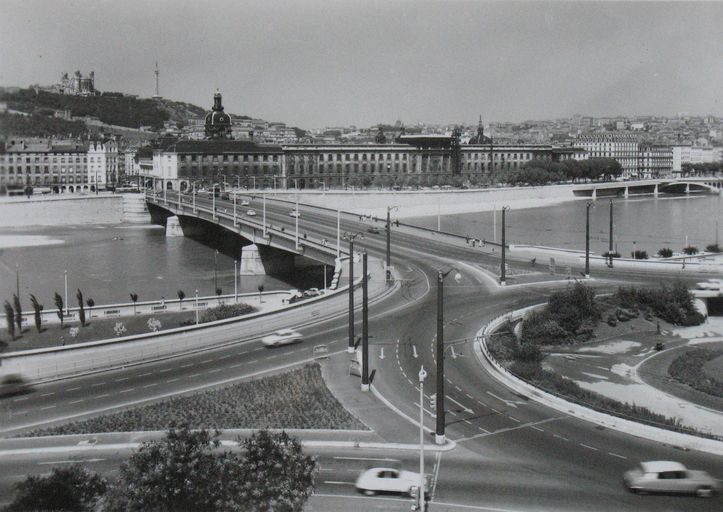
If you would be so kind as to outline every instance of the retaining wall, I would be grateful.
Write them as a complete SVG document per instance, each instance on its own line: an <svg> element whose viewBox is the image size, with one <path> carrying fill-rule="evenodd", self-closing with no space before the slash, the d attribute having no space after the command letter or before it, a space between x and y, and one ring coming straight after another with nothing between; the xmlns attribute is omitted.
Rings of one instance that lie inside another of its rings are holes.
<svg viewBox="0 0 723 512"><path fill-rule="evenodd" d="M0 201L0 227L23 226L41 226L87 224L116 224L123 221L123 199L121 195L100 194L83 196L33 196L29 198L6 198Z"/></svg>

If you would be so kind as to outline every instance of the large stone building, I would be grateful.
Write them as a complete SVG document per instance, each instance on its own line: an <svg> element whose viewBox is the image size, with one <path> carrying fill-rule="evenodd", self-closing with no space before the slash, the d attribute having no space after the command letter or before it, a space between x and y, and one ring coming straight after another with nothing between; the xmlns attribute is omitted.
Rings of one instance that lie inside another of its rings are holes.
<svg viewBox="0 0 723 512"><path fill-rule="evenodd" d="M25 187L43 188L56 193L90 190L87 170L88 156L86 144L74 141L38 140L24 140L9 140L0 151L0 189L7 192L17 191L21 192Z"/></svg>
<svg viewBox="0 0 723 512"><path fill-rule="evenodd" d="M120 158L118 144L115 139L103 139L90 142L88 148L88 182L95 188L103 189L109 186L115 186L119 181L119 162Z"/></svg>
<svg viewBox="0 0 723 512"><path fill-rule="evenodd" d="M703 147L688 145L680 145L672 147L672 173L679 174L682 170L682 164L688 163L691 164L714 163L721 161L721 147Z"/></svg>
<svg viewBox="0 0 723 512"><path fill-rule="evenodd" d="M638 176L639 154L639 149L640 145L637 137L629 134L607 133L599 133L601 134L579 135L575 144L585 149L588 153L589 158L613 158L621 164L623 172L622 176L628 178Z"/></svg>
<svg viewBox="0 0 723 512"><path fill-rule="evenodd" d="M84 77L80 71L76 71L72 77L67 73L63 73L60 83L57 86L58 91L63 94L72 95L88 96L95 94L94 70L90 72L88 77Z"/></svg>

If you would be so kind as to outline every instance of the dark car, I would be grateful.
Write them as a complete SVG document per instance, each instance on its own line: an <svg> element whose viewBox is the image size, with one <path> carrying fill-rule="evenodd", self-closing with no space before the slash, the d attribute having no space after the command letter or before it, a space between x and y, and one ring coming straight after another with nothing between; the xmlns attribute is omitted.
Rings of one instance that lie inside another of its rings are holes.
<svg viewBox="0 0 723 512"><path fill-rule="evenodd" d="M15 374L9 374L0 378L0 397L4 397L16 395L30 392L32 388L29 382L28 382L19 375Z"/></svg>
<svg viewBox="0 0 723 512"><path fill-rule="evenodd" d="M378 227L374 226L372 226L367 229L367 231L370 233L375 234L379 234L381 231Z"/></svg>

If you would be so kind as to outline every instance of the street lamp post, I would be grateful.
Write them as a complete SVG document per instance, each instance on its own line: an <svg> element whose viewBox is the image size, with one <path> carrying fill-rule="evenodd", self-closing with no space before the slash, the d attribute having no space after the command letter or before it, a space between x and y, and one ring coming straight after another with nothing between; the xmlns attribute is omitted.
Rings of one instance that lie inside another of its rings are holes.
<svg viewBox="0 0 723 512"><path fill-rule="evenodd" d="M586 206L586 232L585 255L585 278L588 279L590 278L590 266L589 262L590 250L589 244L590 234L590 225L589 221L590 209L593 204L592 202L588 202Z"/></svg>
<svg viewBox="0 0 723 512"><path fill-rule="evenodd" d="M233 198L233 221L235 227L237 223L237 195L234 191Z"/></svg>
<svg viewBox="0 0 723 512"><path fill-rule="evenodd" d="M348 300L349 304L348 325L348 342L347 353L354 353L355 338L354 340L354 293L353 287L354 279L354 240L358 237L363 238L363 234L356 232L354 233L345 233L343 239L349 241L349 281Z"/></svg>
<svg viewBox="0 0 723 512"><path fill-rule="evenodd" d="M198 293L198 289L196 289L195 292L195 322L197 326L199 324L199 320Z"/></svg>
<svg viewBox="0 0 723 512"><path fill-rule="evenodd" d="M196 204L196 182L194 181L192 185L192 192L193 212L196 213L197 213Z"/></svg>
<svg viewBox="0 0 723 512"><path fill-rule="evenodd" d="M398 206L387 206L386 225L386 267L385 276L387 284L392 280L391 269L391 229L390 212L399 208Z"/></svg>
<svg viewBox="0 0 723 512"><path fill-rule="evenodd" d="M613 207L613 202L614 201L610 200L609 209L610 209L609 222L609 247L608 251L609 261L609 267L612 268L613 266Z"/></svg>
<svg viewBox="0 0 723 512"><path fill-rule="evenodd" d="M266 212L266 195L265 192L262 196L263 204L263 231L265 237L267 233ZM296 248L298 251L298 217L297 220L297 235Z"/></svg>
<svg viewBox="0 0 723 512"><path fill-rule="evenodd" d="M369 358L368 335L368 281L367 258L367 253L365 249L362 255L363 266L362 267L363 272L362 285L362 369L362 376L361 391L368 391L370 387L369 378Z"/></svg>
<svg viewBox="0 0 723 512"><path fill-rule="evenodd" d="M455 269L456 273L453 278L458 282L461 280L461 273L454 267L444 272L438 269L437 284L437 328L436 351L436 376L437 380L436 385L436 424L435 443L440 444L445 444L445 410L444 379L444 278Z"/></svg>
<svg viewBox="0 0 723 512"><path fill-rule="evenodd" d="M424 474L424 410L423 406L424 400L424 381L427 375L427 373L422 365L418 374L419 382L419 386L420 390L419 403L420 414L419 419L420 450L419 469L419 484L417 496L417 510L423 510L424 496L424 483L425 479Z"/></svg>
<svg viewBox="0 0 723 512"><path fill-rule="evenodd" d="M500 285L505 286L506 284L506 226L505 222L506 218L506 212L511 208L508 206L502 206L502 219L501 242L501 265L500 270L501 272Z"/></svg>
<svg viewBox="0 0 723 512"><path fill-rule="evenodd" d="M214 292L215 294L218 289L217 278L217 256L219 252L220 251L216 250L214 252Z"/></svg>
<svg viewBox="0 0 723 512"><path fill-rule="evenodd" d="M68 292L68 279L67 270L64 270L64 297L66 309L66 315L69 315Z"/></svg>
<svg viewBox="0 0 723 512"><path fill-rule="evenodd" d="M234 290L235 302L233 303L238 303L238 276L237 272L238 260L234 259Z"/></svg>
<svg viewBox="0 0 723 512"><path fill-rule="evenodd" d="M340 231L341 223L340 210L338 207L337 212L337 234L336 253L336 257L339 258L340 256Z"/></svg>

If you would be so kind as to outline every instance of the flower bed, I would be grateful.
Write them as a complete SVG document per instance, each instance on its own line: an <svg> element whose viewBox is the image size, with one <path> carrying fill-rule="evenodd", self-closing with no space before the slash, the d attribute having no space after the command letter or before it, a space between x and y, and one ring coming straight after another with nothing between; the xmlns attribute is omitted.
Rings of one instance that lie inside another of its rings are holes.
<svg viewBox="0 0 723 512"><path fill-rule="evenodd" d="M325 385L318 364L312 364L281 374L189 395L166 399L159 402L68 424L34 431L26 435L33 436L139 431L165 430L183 425L193 429L271 428L276 429L368 429L365 425L347 411L334 397Z"/></svg>
<svg viewBox="0 0 723 512"><path fill-rule="evenodd" d="M673 360L668 369L668 373L676 380L706 394L719 397L723 397L723 382L713 377L706 374L703 367L707 362L715 359L722 355L723 351L700 348L693 348L680 356Z"/></svg>

